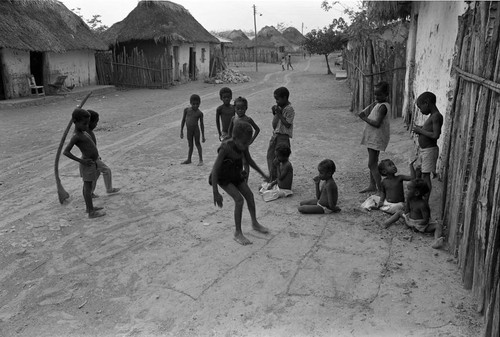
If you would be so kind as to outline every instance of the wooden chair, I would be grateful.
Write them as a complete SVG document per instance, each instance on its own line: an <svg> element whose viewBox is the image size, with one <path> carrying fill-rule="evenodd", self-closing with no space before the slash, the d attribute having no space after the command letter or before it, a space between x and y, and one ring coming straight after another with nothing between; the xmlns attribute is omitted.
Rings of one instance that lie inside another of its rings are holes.
<svg viewBox="0 0 500 337"><path fill-rule="evenodd" d="M50 88L54 90L57 93L62 92L66 92L70 91L64 86L65 79L68 77L65 75L61 75L57 77L55 82L51 84L50 83L48 84Z"/></svg>
<svg viewBox="0 0 500 337"><path fill-rule="evenodd" d="M45 96L44 87L45 86L41 86L37 85L35 79L33 75L30 75L28 78L28 82L30 89L31 96L32 95Z"/></svg>

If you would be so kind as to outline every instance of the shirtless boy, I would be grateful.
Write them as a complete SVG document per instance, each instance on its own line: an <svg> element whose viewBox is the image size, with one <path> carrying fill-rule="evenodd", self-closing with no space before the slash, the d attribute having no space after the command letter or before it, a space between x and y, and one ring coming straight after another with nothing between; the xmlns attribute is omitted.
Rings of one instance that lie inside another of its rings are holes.
<svg viewBox="0 0 500 337"><path fill-rule="evenodd" d="M202 142L205 142L204 128L203 117L203 113L198 109L201 103L201 99L199 95L193 94L190 98L190 102L191 106L184 109L181 125L180 138L184 138L184 132L183 134L184 125L186 125L188 145L189 146L188 153L188 159L184 161L180 164L191 164L191 160L194 147L193 144L197 147L199 158L198 166L202 166L203 162L202 149L200 141L200 128L201 132Z"/></svg>
<svg viewBox="0 0 500 337"><path fill-rule="evenodd" d="M219 93L221 101L224 103L216 108L216 124L220 141L224 140L231 137L231 133L228 132L229 127L231 120L235 114L235 107L231 104L232 94L231 88L226 87L221 88ZM220 127L222 123L222 128Z"/></svg>
<svg viewBox="0 0 500 337"><path fill-rule="evenodd" d="M106 214L98 211L103 208L93 206L92 195L92 188L93 182L98 178L98 171L96 162L99 157L97 147L87 132L89 127L90 113L84 109L78 108L72 112L72 117L75 127L74 133L63 153L64 155L73 160L79 162L80 166L80 171L83 181L83 195L86 206L86 210L89 218L98 218ZM82 158L77 157L71 153L73 146L78 147L82 154Z"/></svg>
<svg viewBox="0 0 500 337"><path fill-rule="evenodd" d="M316 194L316 199L313 199L300 202L300 206L298 208L299 212L306 214L327 214L340 211L341 209L337 206L338 196L338 188L333 178L336 168L334 162L328 159L325 159L319 163L318 168L319 175L313 178L315 184ZM324 183L320 189L320 181L323 179Z"/></svg>
<svg viewBox="0 0 500 337"><path fill-rule="evenodd" d="M429 188L429 191L425 198L428 200L432 189L431 178L431 173L436 174L436 165L439 154L439 149L437 145L437 141L440 136L443 123L443 117L436 106L436 96L430 92L423 92L417 99L417 105L423 115L429 115L429 116L422 126L413 125L412 131L418 134L419 153L416 165L420 170L422 178L427 184Z"/></svg>
<svg viewBox="0 0 500 337"><path fill-rule="evenodd" d="M276 155L275 164L277 172L277 179L271 182L268 189L272 189L277 184L279 189L290 190L292 189L293 175L293 167L289 160L291 152L290 148L285 145L278 145L275 151Z"/></svg>

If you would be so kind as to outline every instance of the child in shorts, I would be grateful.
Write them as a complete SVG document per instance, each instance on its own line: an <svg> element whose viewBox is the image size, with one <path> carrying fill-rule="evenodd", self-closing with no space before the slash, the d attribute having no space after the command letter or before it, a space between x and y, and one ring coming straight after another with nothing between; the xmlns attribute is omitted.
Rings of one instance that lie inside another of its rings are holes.
<svg viewBox="0 0 500 337"><path fill-rule="evenodd" d="M180 136L181 140L184 137L183 130L186 124L188 145L189 147L187 160L184 161L180 164L190 164L194 147L193 146L193 142L196 146L198 151L199 157L199 161L198 166L202 166L203 162L202 149L200 141L200 128L201 130L202 142L205 142L204 128L203 117L203 113L198 109L201 103L201 99L199 95L193 94L190 98L190 102L191 106L184 109L184 111L181 123L181 129Z"/></svg>
<svg viewBox="0 0 500 337"><path fill-rule="evenodd" d="M235 124L233 128L232 138L226 140L222 142L218 150L218 154L212 169L209 181L213 188L214 204L219 207L223 207L223 198L218 189L219 186L232 197L235 203L234 217L235 221L235 229L234 240L242 245L247 245L253 243L243 235L241 228L242 212L244 200L246 200L252 223L252 228L257 231L263 233L269 233L268 229L260 224L257 220L254 196L247 183L242 173L243 163L243 159L265 179L270 179L257 165L249 154L249 146L253 135L252 127L249 123L241 121Z"/></svg>
<svg viewBox="0 0 500 337"><path fill-rule="evenodd" d="M335 163L329 159L325 159L318 164L318 176L314 177L313 180L315 184L316 195L316 199L313 199L300 202L300 206L298 208L298 212L306 214L327 214L337 212L341 210L337 205L338 197L338 189L332 175L335 173L336 169ZM320 181L324 181L323 185L320 188Z"/></svg>
<svg viewBox="0 0 500 337"><path fill-rule="evenodd" d="M75 130L73 135L68 144L63 152L64 155L80 164L80 172L83 182L83 195L86 206L86 210L89 218L97 218L105 215L105 213L99 211L103 207L94 207L92 199L92 185L98 176L98 171L96 162L99 158L99 154L96 146L90 135L86 132L89 130L90 114L88 111L77 107L72 114L72 119L75 126ZM83 156L80 159L71 153L73 146L77 146Z"/></svg>
<svg viewBox="0 0 500 337"><path fill-rule="evenodd" d="M216 108L216 124L220 142L230 137L231 133L228 131L231 121L235 114L235 110L234 105L231 104L232 97L232 93L231 89L227 87L220 88L219 95L221 100L223 104Z"/></svg>
<svg viewBox="0 0 500 337"><path fill-rule="evenodd" d="M92 197L95 198L99 197L94 193L96 186L97 180L100 174L102 174L107 194L113 194L119 192L121 188L113 188L112 183L112 176L111 169L107 165L103 163L100 156L96 161L98 172L99 173L97 179L93 182L92 191ZM95 145L97 146L97 142L96 137L93 130L95 129L98 123L99 119L99 115L96 111L88 109L90 110L86 110L90 113L90 118L88 134L90 135Z"/></svg>

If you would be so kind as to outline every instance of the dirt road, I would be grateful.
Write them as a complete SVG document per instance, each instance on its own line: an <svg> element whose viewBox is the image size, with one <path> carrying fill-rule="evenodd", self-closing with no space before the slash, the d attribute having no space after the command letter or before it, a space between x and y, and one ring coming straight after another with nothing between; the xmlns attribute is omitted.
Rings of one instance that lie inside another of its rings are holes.
<svg viewBox="0 0 500 337"><path fill-rule="evenodd" d="M271 131L271 109L275 87L288 86L296 113L291 161L294 166L294 196L266 203L255 193L259 221L272 230L268 236L251 230L248 212L244 211L243 232L254 244L244 247L233 241L233 201L224 193L224 209L215 208L207 179L219 145L215 124L215 108L221 104L217 93L222 86L197 82L162 90L127 90L90 98L84 107L98 111L101 116L96 133L101 157L113 170L114 185L123 189L119 194L107 196L101 179L98 183L96 205L105 207L106 217L92 220L86 218L77 164L63 157L60 166L62 183L71 196L69 204L59 205L53 175L54 154L76 101L69 99L46 106L0 111L1 152L0 203L0 336L478 336L482 320L474 311L472 294L462 288L455 258L445 251L429 248L433 238L417 234L398 224L385 231L378 223L386 217L378 212L367 213L358 207L367 196L357 193L368 183L367 150L358 144L364 124L349 111L350 93L345 82L327 75L322 56L296 62L294 71L281 71L280 65L260 65L257 75L251 66L242 69L253 78L252 82L232 85L233 97L244 96L249 100L249 114L263 130L250 149L253 157L262 168ZM326 157L334 160L337 166L336 181L339 187L340 214L302 216L296 210L299 201L313 197L317 163ZM193 92L202 96L201 109L205 114L206 141L203 145L206 166L180 165L187 155L187 141L179 138L181 113ZM392 158L402 173L408 172L406 164L412 144L400 120L392 121L391 144L381 158ZM251 171L249 184L256 193L261 179ZM439 185L432 204L434 213L439 215Z"/></svg>

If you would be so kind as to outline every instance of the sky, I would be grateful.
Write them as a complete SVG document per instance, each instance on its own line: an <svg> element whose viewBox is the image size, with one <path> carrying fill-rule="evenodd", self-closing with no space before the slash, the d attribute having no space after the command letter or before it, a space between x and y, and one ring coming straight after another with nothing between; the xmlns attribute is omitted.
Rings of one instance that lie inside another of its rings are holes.
<svg viewBox="0 0 500 337"><path fill-rule="evenodd" d="M186 8L197 21L209 31L222 31L238 29L245 31L254 31L254 11L252 5L256 6L256 18L257 32L266 25L277 27L277 23L283 23L285 27L293 27L305 34L313 29L320 29L330 24L334 18L345 16L344 7L356 8L358 1L354 0L341 1L328 11L324 11L321 7L322 0L256 0L252 1L244 0L172 0L176 3ZM103 24L109 26L124 19L137 5L140 0L58 0L71 10L80 8L80 13L86 19L90 19L94 15L100 15Z"/></svg>

